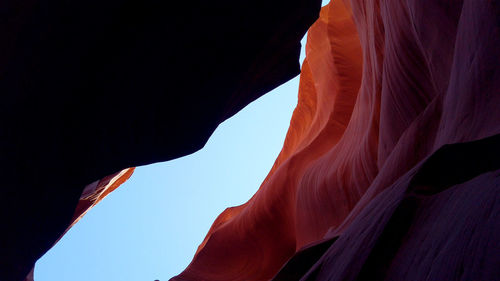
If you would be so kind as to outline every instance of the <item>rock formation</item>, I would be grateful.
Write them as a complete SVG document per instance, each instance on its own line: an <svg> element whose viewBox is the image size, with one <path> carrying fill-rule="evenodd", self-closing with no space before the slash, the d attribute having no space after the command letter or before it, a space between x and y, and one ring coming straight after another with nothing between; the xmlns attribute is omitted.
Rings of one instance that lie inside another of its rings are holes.
<svg viewBox="0 0 500 281"><path fill-rule="evenodd" d="M500 17L498 1L449 1L335 0L323 8L319 20L309 29L305 60L301 75L299 98L282 151L269 174L255 195L243 205L227 209L217 218L188 268L173 280L347 280L500 280L500 111Z"/></svg>

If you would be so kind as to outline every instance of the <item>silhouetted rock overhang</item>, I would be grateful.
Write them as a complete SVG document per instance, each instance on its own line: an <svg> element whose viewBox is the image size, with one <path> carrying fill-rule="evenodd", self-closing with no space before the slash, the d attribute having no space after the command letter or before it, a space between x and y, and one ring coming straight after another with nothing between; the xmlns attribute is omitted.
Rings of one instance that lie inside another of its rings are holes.
<svg viewBox="0 0 500 281"><path fill-rule="evenodd" d="M68 226L80 196L85 185L124 168L168 160L188 154L200 149L217 126L252 101L298 74L300 39L319 14L320 1L301 0L293 1L164 1L142 0L82 1L40 0L20 1L1 1L0 91L2 98L0 105L0 147L2 179L0 216L3 231L0 249L0 280L21 280L26 276L37 259L47 251Z"/></svg>

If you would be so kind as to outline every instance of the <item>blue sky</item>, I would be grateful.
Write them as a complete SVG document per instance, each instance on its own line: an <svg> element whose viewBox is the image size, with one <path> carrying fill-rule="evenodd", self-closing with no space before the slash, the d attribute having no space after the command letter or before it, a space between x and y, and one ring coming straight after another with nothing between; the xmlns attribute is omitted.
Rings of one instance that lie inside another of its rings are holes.
<svg viewBox="0 0 500 281"><path fill-rule="evenodd" d="M299 78L298 76L252 103L217 128L203 149L193 154L170 161L136 168L131 178L92 209L47 253L37 263L35 269L35 281L151 281L156 280L165 281L178 274L188 265L215 218L226 208L244 203L254 194L269 171L283 144L293 110L297 103ZM300 62L306 56L302 48Z"/></svg>
<svg viewBox="0 0 500 281"><path fill-rule="evenodd" d="M189 263L215 218L226 208L244 203L254 194L269 171L282 146L293 110L297 103L298 77L262 97L219 126L203 149L193 154L174 160L137 168L130 179L91 210L46 254L36 263L35 281L113 281L166 280L182 271Z"/></svg>

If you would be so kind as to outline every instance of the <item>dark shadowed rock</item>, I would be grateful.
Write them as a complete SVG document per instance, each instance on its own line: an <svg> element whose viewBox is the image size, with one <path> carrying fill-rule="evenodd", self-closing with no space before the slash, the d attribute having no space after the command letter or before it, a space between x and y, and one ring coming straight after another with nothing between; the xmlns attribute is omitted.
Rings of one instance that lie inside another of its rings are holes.
<svg viewBox="0 0 500 281"><path fill-rule="evenodd" d="M90 183L126 168L172 159L194 152L202 147L217 125L263 94L298 74L300 40L319 13L320 1L136 1L132 0L90 1L35 0L23 1L8 0L0 2L0 38L0 91L2 98L0 105L0 147L2 179L0 216L3 232L0 247L0 280L20 280L26 276L35 262L68 227L84 187Z"/></svg>

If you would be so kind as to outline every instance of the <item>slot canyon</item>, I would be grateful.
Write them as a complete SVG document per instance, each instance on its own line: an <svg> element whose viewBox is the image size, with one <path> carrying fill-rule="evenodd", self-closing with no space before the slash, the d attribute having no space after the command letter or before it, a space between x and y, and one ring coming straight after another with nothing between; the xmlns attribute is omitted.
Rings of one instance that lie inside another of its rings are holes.
<svg viewBox="0 0 500 281"><path fill-rule="evenodd" d="M95 1L31 0L24 2L8 0L0 4L2 13L0 67L2 179L0 217L3 229L0 250L0 281L33 281L34 262L49 250L86 212L133 175L134 167L174 159L201 149L217 126L253 101L301 73L298 98L282 150L258 190L244 205L229 207L217 217L187 268L172 281L401 280L500 280L500 0L332 0L324 8L318 0L266 1L143 1L125 0ZM300 39L307 33L306 60L299 66Z"/></svg>

